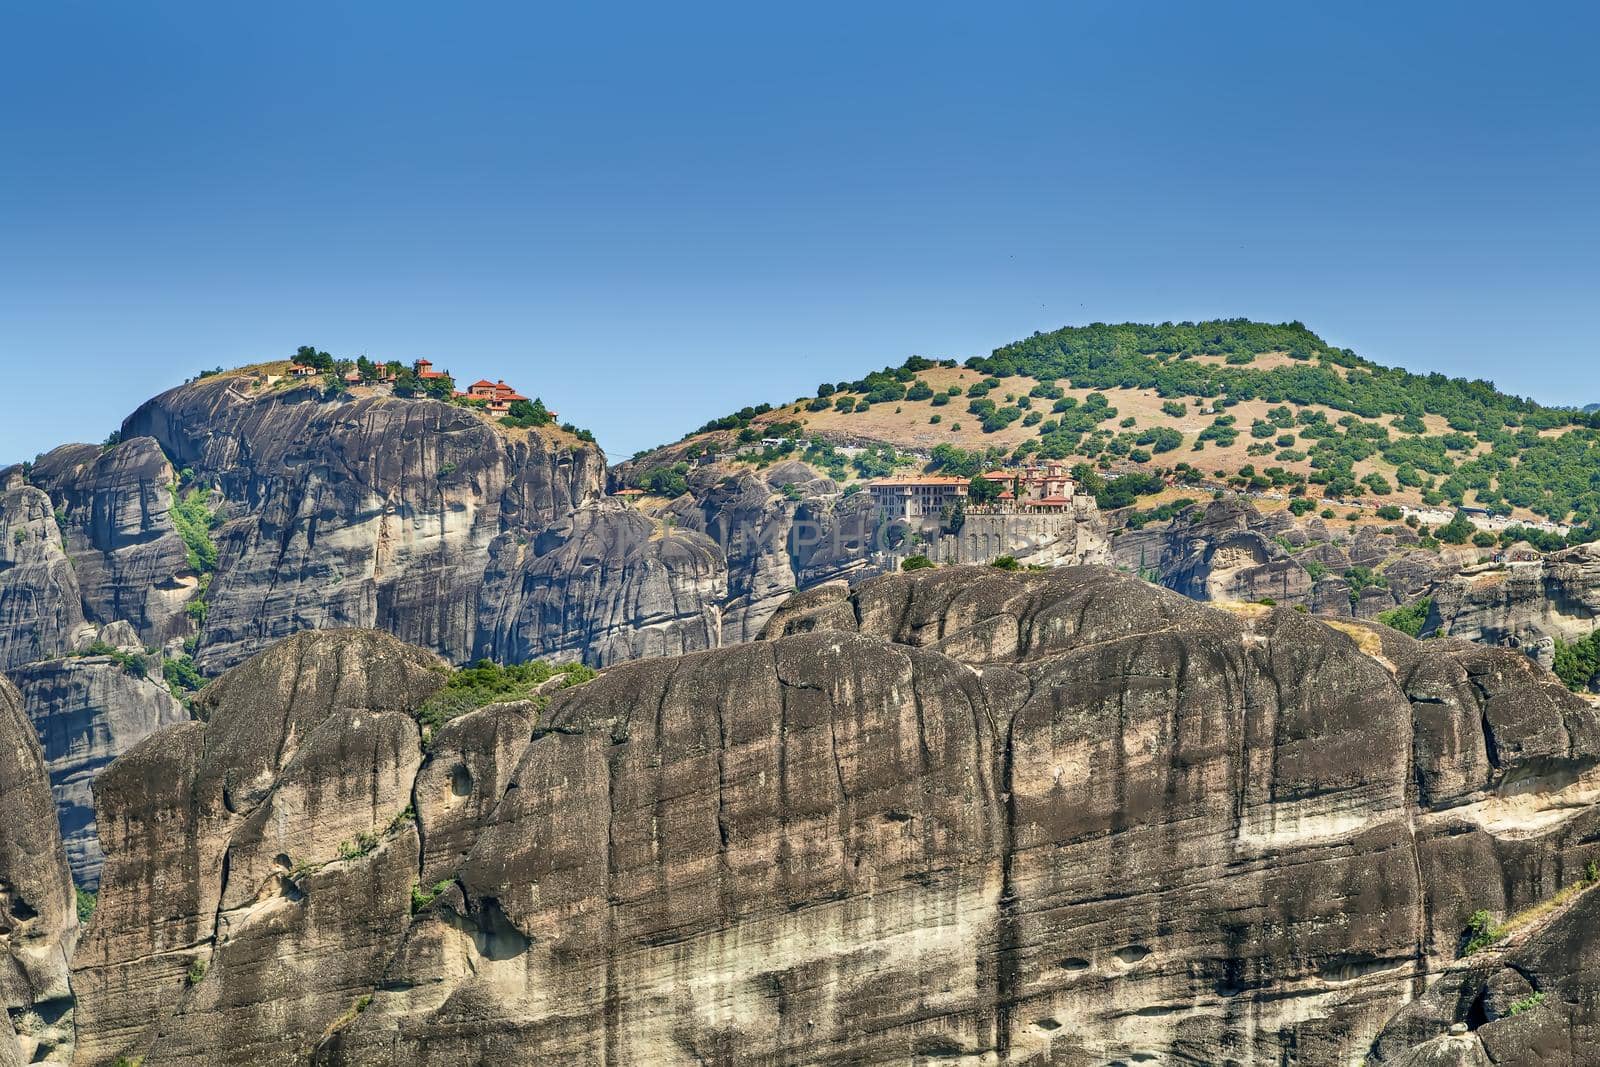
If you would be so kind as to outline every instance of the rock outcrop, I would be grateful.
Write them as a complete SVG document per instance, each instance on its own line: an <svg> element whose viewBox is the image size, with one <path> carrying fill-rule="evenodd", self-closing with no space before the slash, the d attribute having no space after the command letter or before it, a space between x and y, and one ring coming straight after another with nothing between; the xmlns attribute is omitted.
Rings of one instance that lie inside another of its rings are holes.
<svg viewBox="0 0 1600 1067"><path fill-rule="evenodd" d="M842 499L838 486L803 463L788 460L760 472L743 466L710 465L691 471L689 491L665 508L663 517L674 529L701 534L718 548L726 562L728 589L722 615L722 642L730 644L754 639L772 612L797 589L838 577L873 574L875 519L866 494Z"/></svg>
<svg viewBox="0 0 1600 1067"><path fill-rule="evenodd" d="M85 623L76 573L65 552L50 498L41 490L22 482L19 468L12 468L0 482L5 487L0 490L0 670L71 651Z"/></svg>
<svg viewBox="0 0 1600 1067"><path fill-rule="evenodd" d="M407 926L417 864L418 832L405 816L423 753L412 711L445 682L444 663L432 654L370 630L304 634L277 644L209 686L198 702L203 719L161 731L114 764L96 784L98 822L106 859L97 914L73 962L80 1063L100 1064L149 1052L147 1063L257 1063L293 1059L364 990L370 991Z"/></svg>
<svg viewBox="0 0 1600 1067"><path fill-rule="evenodd" d="M78 884L93 891L98 885L102 857L95 828L92 786L95 777L117 757L157 730L188 720L188 712L159 679L146 676L143 658L120 663L105 654L44 661L13 669L11 674L42 744L72 874Z"/></svg>
<svg viewBox="0 0 1600 1067"><path fill-rule="evenodd" d="M1523 649L1549 665L1555 640L1573 641L1591 633L1600 622L1600 544L1588 544L1543 556L1535 555L1449 576L1431 587L1433 605L1428 624L1431 630L1491 645Z"/></svg>
<svg viewBox="0 0 1600 1067"><path fill-rule="evenodd" d="M721 606L728 594L724 557L703 535L662 526L616 500L593 500L579 507L525 544L508 535L496 543L479 607L478 651L502 662L520 662L535 658L581 660L601 667L633 658L679 654L714 647L722 640Z"/></svg>
<svg viewBox="0 0 1600 1067"><path fill-rule="evenodd" d="M69 964L78 936L75 899L55 815L42 752L15 688L0 678L0 1002L8 1015L0 1030L0 1064L57 1060L71 1045Z"/></svg>
<svg viewBox="0 0 1600 1067"><path fill-rule="evenodd" d="M1111 543L1116 564L1197 600L1254 602L1268 599L1282 605L1303 605L1316 614L1369 618L1426 595L1437 582L1476 562L1478 554L1470 549L1425 550L1419 547L1419 536L1405 525L1348 527L1313 516L1298 521L1287 511L1260 512L1247 498L1230 496L1192 508L1168 522L1121 530ZM1374 573L1379 581L1353 592L1349 575L1358 569Z"/></svg>
<svg viewBox="0 0 1600 1067"><path fill-rule="evenodd" d="M424 744L411 714L443 681L434 657L378 633L310 633L275 646L216 681L200 700L205 720L161 731L114 764L96 786L105 864L100 910L74 963L81 1063L252 1063L305 1056L326 1064L872 1062L918 1059L1023 1062L1360 1063L1395 1012L1452 968L1471 912L1521 909L1576 881L1599 855L1600 715L1521 655L1447 640L1421 644L1384 628L1253 607L1222 612L1099 567L1022 573L958 568L813 588L775 611L758 643L621 665L540 705L497 704L449 722Z"/></svg>
<svg viewBox="0 0 1600 1067"><path fill-rule="evenodd" d="M217 532L219 558L196 659L208 672L231 665L278 638L307 629L376 626L461 663L478 652L479 595L495 542L503 536L531 538L600 489L604 459L593 445L563 446L536 432L503 432L472 411L432 401L376 396L328 403L311 387L260 396L249 393L237 377L219 375L170 391L141 406L123 425L124 448L140 437L152 438L175 463L220 492L223 520Z"/></svg>
<svg viewBox="0 0 1600 1067"><path fill-rule="evenodd" d="M188 633L186 607L197 588L197 576L188 568L186 550L170 515L177 476L155 440L139 436L107 450L93 445L66 445L44 455L32 466L32 483L47 491L65 518L65 549L74 562L85 618L99 626L122 620L132 625L145 645L160 647Z"/></svg>

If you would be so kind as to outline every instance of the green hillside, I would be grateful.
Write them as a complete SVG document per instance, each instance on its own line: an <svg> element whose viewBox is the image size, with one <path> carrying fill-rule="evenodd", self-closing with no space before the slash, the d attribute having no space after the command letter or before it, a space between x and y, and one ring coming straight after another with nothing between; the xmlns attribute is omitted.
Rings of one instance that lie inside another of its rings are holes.
<svg viewBox="0 0 1600 1067"><path fill-rule="evenodd" d="M938 448L934 467L979 450L992 460L1067 459L1118 472L1145 471L1192 482L1223 479L1233 486L1348 499L1364 497L1445 507L1473 505L1504 513L1584 524L1600 522L1600 413L1549 407L1498 391L1492 383L1385 367L1327 343L1300 323L1267 324L1238 319L1196 323L1094 324L1037 334L958 364L916 357L853 381L822 384L813 396L783 406L759 405L709 423L670 451L678 454L787 435L803 453L814 438L850 437L928 453Z"/></svg>

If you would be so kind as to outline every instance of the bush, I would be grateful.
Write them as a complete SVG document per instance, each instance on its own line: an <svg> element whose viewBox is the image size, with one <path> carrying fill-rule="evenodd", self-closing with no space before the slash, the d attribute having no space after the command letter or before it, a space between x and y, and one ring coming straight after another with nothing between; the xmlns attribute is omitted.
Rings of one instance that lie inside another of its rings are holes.
<svg viewBox="0 0 1600 1067"><path fill-rule="evenodd" d="M533 689L560 675L567 675L561 689L580 684L594 677L596 672L591 668L579 663L554 664L538 661L506 666L484 659L454 673L444 687L417 710L415 716L420 724L432 733L452 719L484 706L533 698Z"/></svg>
<svg viewBox="0 0 1600 1067"><path fill-rule="evenodd" d="M1006 571L1017 571L1022 569L1021 564L1012 555L1000 555L990 565L998 569Z"/></svg>
<svg viewBox="0 0 1600 1067"><path fill-rule="evenodd" d="M1458 510L1449 522L1437 528L1434 532L1434 536L1440 541L1446 544L1457 545L1466 545L1476 529L1464 511Z"/></svg>
<svg viewBox="0 0 1600 1067"><path fill-rule="evenodd" d="M188 567L197 575L209 573L215 569L218 559L218 549L211 535L217 521L216 511L209 506L210 490L196 487L183 494L177 484L172 484L171 491L173 500L169 513L176 531L185 545Z"/></svg>
<svg viewBox="0 0 1600 1067"><path fill-rule="evenodd" d="M1600 673L1600 630L1596 630L1576 642L1568 643L1558 638L1555 643L1553 671L1569 689L1579 693L1588 689Z"/></svg>
<svg viewBox="0 0 1600 1067"><path fill-rule="evenodd" d="M1499 941L1503 935L1504 931L1487 910L1479 909L1470 916L1463 938L1463 944L1460 955L1465 956L1470 955Z"/></svg>
<svg viewBox="0 0 1600 1067"><path fill-rule="evenodd" d="M76 912L80 925L88 924L97 906L97 893L78 887L75 889L76 903Z"/></svg>
<svg viewBox="0 0 1600 1067"><path fill-rule="evenodd" d="M1401 509L1397 506L1393 505L1384 505L1377 509L1376 514L1378 518L1388 521L1400 521L1403 517Z"/></svg>
<svg viewBox="0 0 1600 1067"><path fill-rule="evenodd" d="M1512 1003L1508 1009L1508 1016L1515 1016L1538 1007L1546 1000L1546 993L1542 991L1536 991Z"/></svg>
<svg viewBox="0 0 1600 1067"><path fill-rule="evenodd" d="M186 654L174 659L166 659L162 664L162 672L164 680L175 697L181 701L186 700L188 695L204 687L206 680L194 665L191 655Z"/></svg>
<svg viewBox="0 0 1600 1067"><path fill-rule="evenodd" d="M1379 622L1414 638L1418 637L1427 619L1433 603L1429 597L1414 603L1381 613L1377 617Z"/></svg>
<svg viewBox="0 0 1600 1067"><path fill-rule="evenodd" d="M925 555L918 554L906 558L901 565L901 570L907 572L934 568L935 564Z"/></svg>
<svg viewBox="0 0 1600 1067"><path fill-rule="evenodd" d="M429 890L423 890L419 883L413 883L411 891L411 913L415 915L429 907L433 902L453 884L449 879L437 883Z"/></svg>
<svg viewBox="0 0 1600 1067"><path fill-rule="evenodd" d="M688 491L688 484L685 476L688 464L680 463L669 467L655 467L645 472L641 480L641 487L652 494L669 497L677 497Z"/></svg>

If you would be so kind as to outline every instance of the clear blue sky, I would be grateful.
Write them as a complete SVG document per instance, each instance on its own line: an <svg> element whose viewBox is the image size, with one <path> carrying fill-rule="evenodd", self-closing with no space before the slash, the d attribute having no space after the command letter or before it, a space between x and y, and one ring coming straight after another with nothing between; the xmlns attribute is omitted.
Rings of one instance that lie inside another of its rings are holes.
<svg viewBox="0 0 1600 1067"><path fill-rule="evenodd" d="M913 354L964 357L1064 323L1234 316L1299 320L1377 361L1478 377L1551 403L1600 401L1600 207L1600 16L1582 4L944 3L757 4L51 3L6 4L0 39L0 461L22 458L66 440L99 440L142 399L204 368L285 355L304 342L347 356L429 357L467 378L502 376L596 433L615 460L753 401L789 399Z"/></svg>

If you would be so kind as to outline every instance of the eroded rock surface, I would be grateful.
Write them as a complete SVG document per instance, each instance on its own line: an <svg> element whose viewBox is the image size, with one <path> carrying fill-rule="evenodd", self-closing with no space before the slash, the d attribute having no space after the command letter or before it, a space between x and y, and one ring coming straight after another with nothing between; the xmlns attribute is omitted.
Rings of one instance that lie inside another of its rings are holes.
<svg viewBox="0 0 1600 1067"><path fill-rule="evenodd" d="M424 748L410 713L442 680L431 656L372 633L305 634L252 659L206 691L204 721L166 729L117 762L97 787L105 870L100 912L75 963L82 1062L145 1053L147 1063L255 1062L298 1056L347 1064L863 1062L947 1059L1018 1062L1361 1063L1392 1014L1453 965L1470 912L1524 908L1574 881L1597 856L1597 712L1518 654L1447 641L1425 644L1354 620L1331 626L1288 609L1217 610L1098 567L1024 573L958 568L811 589L775 612L758 643L621 665L539 707L496 705L450 722Z"/></svg>
<svg viewBox="0 0 1600 1067"><path fill-rule="evenodd" d="M66 554L49 495L21 481L20 469L12 468L0 493L0 671L70 651L85 623L76 573Z"/></svg>
<svg viewBox="0 0 1600 1067"><path fill-rule="evenodd" d="M1588 635L1600 622L1600 544L1588 544L1543 556L1529 554L1530 558L1508 561L1502 565L1448 577L1432 588L1433 605L1429 625L1440 632L1492 645L1522 649L1549 665L1555 640L1573 641Z"/></svg>
<svg viewBox="0 0 1600 1067"><path fill-rule="evenodd" d="M95 777L117 757L159 729L188 720L188 712L162 682L103 655L48 660L13 669L11 673L42 744L74 881L90 890L97 888L102 857L95 828L92 787Z"/></svg>
<svg viewBox="0 0 1600 1067"><path fill-rule="evenodd" d="M1122 531L1111 543L1117 565L1154 578L1165 586L1198 600L1251 602L1270 599L1281 605L1303 605L1316 614L1370 618L1428 594L1434 584L1478 560L1476 550L1449 548L1437 552L1418 548L1419 536L1403 523L1388 527L1359 526L1354 529L1313 515L1297 521L1288 511L1261 512L1247 498L1230 496L1194 508L1168 522ZM1359 569L1374 573L1381 584L1369 585L1352 597L1349 575Z"/></svg>
<svg viewBox="0 0 1600 1067"><path fill-rule="evenodd" d="M0 1000L9 1018L0 1028L0 1063L21 1063L58 1058L71 1048L69 964L78 936L75 898L53 806L43 755L16 689L0 677Z"/></svg>

